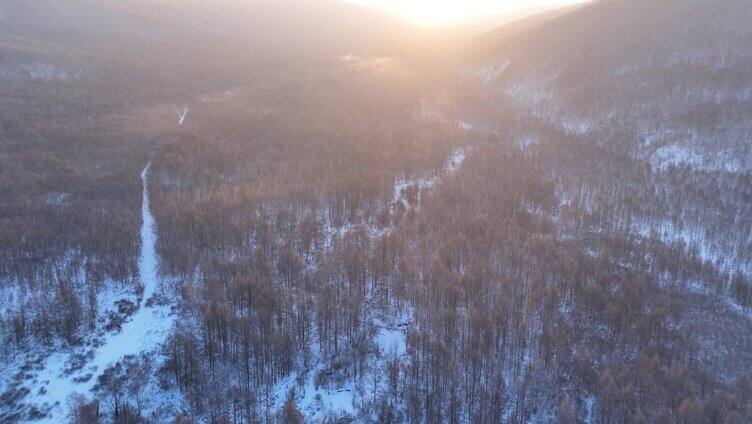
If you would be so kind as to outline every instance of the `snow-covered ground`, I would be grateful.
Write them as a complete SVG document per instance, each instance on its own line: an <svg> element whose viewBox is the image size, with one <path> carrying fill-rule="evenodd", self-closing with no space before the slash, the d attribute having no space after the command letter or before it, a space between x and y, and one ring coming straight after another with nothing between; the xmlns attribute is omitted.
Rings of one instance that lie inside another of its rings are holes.
<svg viewBox="0 0 752 424"><path fill-rule="evenodd" d="M339 382L328 382L320 386L316 382L316 377L322 373L337 373L324 367L328 361L324 361L316 343L310 344L314 363L307 372L300 370L294 372L278 382L274 388L270 405L271 409L277 411L283 408L289 393L294 392L296 405L310 422L322 422L328 417L357 416L359 407L388 390L387 381L389 362L393 360L403 361L407 360L406 333L409 317L404 314L389 325L376 317L371 320L377 328L372 341L379 352L369 356L364 373L354 380L349 378Z"/></svg>
<svg viewBox="0 0 752 424"><path fill-rule="evenodd" d="M324 364L318 352L314 350L316 361L315 366L304 376L302 388L298 383L300 376L298 371L292 373L278 383L274 389L274 397L272 409L277 410L282 408L291 390L295 391L295 401L297 406L309 420L321 421L326 414L355 414L354 396L355 384L349 381L339 387L317 387L316 382L316 376L324 370Z"/></svg>
<svg viewBox="0 0 752 424"><path fill-rule="evenodd" d="M752 275L752 268L749 261L744 261L743 254L737 251L732 252L708 239L703 229L686 226L678 226L667 220L654 223L643 223L636 226L636 230L642 237L650 237L654 233L661 242L668 244L682 242L690 252L695 252L698 258L704 262L708 262L716 266L720 271L730 274L740 272L748 277Z"/></svg>
<svg viewBox="0 0 752 424"><path fill-rule="evenodd" d="M0 80L15 81L43 81L47 82L58 81L72 81L81 80L84 75L83 69L74 70L68 69L60 66L43 63L24 63L20 64L16 63L15 64L0 65Z"/></svg>
<svg viewBox="0 0 752 424"><path fill-rule="evenodd" d="M585 407L586 415L584 420L586 424L591 424L594 420L594 414L596 401L596 397L593 395L589 395L585 400Z"/></svg>
<svg viewBox="0 0 752 424"><path fill-rule="evenodd" d="M698 135L694 135L689 140L674 142L660 147L653 152L650 158L651 164L654 170L664 171L672 166L686 166L701 171L723 171L733 173L737 173L750 167L745 162L744 154L731 148L716 147L712 149L703 146L710 143L713 139L700 140ZM652 135L646 138L646 145L650 144L656 139L660 139L660 135Z"/></svg>
<svg viewBox="0 0 752 424"><path fill-rule="evenodd" d="M442 174L429 177L418 177L399 179L395 182L391 207L392 211L395 205L401 204L406 210L411 207L407 198L408 189L412 188L416 191L416 195L418 204L415 209L419 209L420 203L420 197L423 190L435 187L441 180L444 176L456 172L464 161L466 157L466 153L464 149L457 149L450 158Z"/></svg>
<svg viewBox="0 0 752 424"><path fill-rule="evenodd" d="M494 83L508 69L511 64L511 61L502 61L495 64L488 65L479 69L468 69L463 71L462 74L466 76L473 76L478 78L485 83Z"/></svg>
<svg viewBox="0 0 752 424"><path fill-rule="evenodd" d="M184 110L179 110L178 115L178 123L179 125L183 125L185 122L187 118L189 111L189 109L187 108L182 109Z"/></svg>
<svg viewBox="0 0 752 424"><path fill-rule="evenodd" d="M30 372L30 377L24 384L31 392L23 399L24 403L46 414L45 418L33 422L44 423L60 423L66 420L69 398L75 393L88 395L97 383L97 377L111 365L128 356L155 351L165 339L173 324L174 317L168 305L151 304L146 302L161 290L161 282L158 271L159 263L156 251L156 239L154 218L151 213L148 187L149 163L140 174L143 182L142 201L141 251L138 265L140 282L143 286L143 295L135 301L137 309L121 326L119 331L108 332L102 331L87 340L86 346L77 348L66 348L62 347L48 356ZM99 297L106 298L104 308L112 309L110 291L104 291Z"/></svg>
<svg viewBox="0 0 752 424"><path fill-rule="evenodd" d="M656 149L652 154L650 158L651 164L654 170L663 171L672 166L680 166L685 165L695 169L702 169L706 164L706 159L703 154L694 147L695 143L692 143L689 139L690 143L685 142L677 143L668 143ZM647 147L658 141L671 136L658 133L645 136L645 143Z"/></svg>
<svg viewBox="0 0 752 424"><path fill-rule="evenodd" d="M400 207L404 212L410 209L419 210L422 193L435 187L443 178L456 172L465 160L466 156L466 149L461 148L455 150L440 173L431 176L405 177L399 178L394 182L392 198L387 207L391 218L395 218ZM387 228L382 228L373 222L359 224L347 223L337 226L332 223L332 219L326 214L320 214L319 218L324 221L324 245L326 249L330 248L334 237L343 237L349 232L363 227L371 238L378 238L391 233L394 229L394 219ZM408 199L410 189L414 190L414 199ZM411 200L416 204L411 204Z"/></svg>
<svg viewBox="0 0 752 424"><path fill-rule="evenodd" d="M406 331L412 319L408 311L404 311L387 322L375 316L369 311L369 321L373 323L375 331L371 340L380 353L369 356L366 372L354 381L350 379L321 386L316 386L316 376L321 373L327 371L324 367L327 362L319 351L316 342L310 346L313 359L307 371L302 366L279 381L274 388L268 406L272 410L278 411L283 406L291 390L294 392L296 405L310 422L320 422L328 416L357 415L360 406L372 400L375 396L388 390L386 377L390 360L405 361L407 353ZM466 149L456 149L443 169L433 176L399 178L394 182L393 196L388 205L390 213L394 216L399 208L420 210L421 192L432 189L448 176L457 171L466 158ZM374 223L355 225L347 223L340 226L333 225L329 217L325 215L321 217L325 222L325 248L329 249L334 238L344 236L350 231L364 226L369 237L378 238L395 231L397 222L393 220L386 228L380 228ZM408 189L415 189L413 202L408 200ZM315 269L315 264L309 264L311 269Z"/></svg>
<svg viewBox="0 0 752 424"><path fill-rule="evenodd" d="M711 264L719 271L731 277L738 272L748 278L752 278L752 262L742 253L738 251L729 252L727 248L720 246L709 239L701 228L686 226L681 227L667 220L654 223L642 223L635 226L636 233L643 237L655 237L663 243L667 244L682 243L685 247L685 252L696 255L702 262ZM730 308L745 317L752 318L752 310L738 304L729 292L731 288L730 284L726 289L727 293L720 296L721 300L727 304ZM696 281L685 288L691 292L711 296L718 296L700 282Z"/></svg>
<svg viewBox="0 0 752 424"><path fill-rule="evenodd" d="M462 149L457 149L454 153L449 162L447 169L449 173L453 173L457 171L464 161L466 157L466 152Z"/></svg>

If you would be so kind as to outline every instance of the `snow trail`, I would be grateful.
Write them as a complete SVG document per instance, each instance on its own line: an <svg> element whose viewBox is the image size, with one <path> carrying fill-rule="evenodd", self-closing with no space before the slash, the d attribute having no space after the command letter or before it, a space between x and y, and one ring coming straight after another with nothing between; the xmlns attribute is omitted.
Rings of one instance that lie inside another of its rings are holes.
<svg viewBox="0 0 752 424"><path fill-rule="evenodd" d="M156 248L156 235L154 229L154 219L150 209L150 201L148 187L148 179L151 163L150 161L144 168L141 173L142 185L142 225L140 234L141 238L141 249L139 261L139 277L144 287L143 300L147 300L153 295L158 283L158 268Z"/></svg>
<svg viewBox="0 0 752 424"><path fill-rule="evenodd" d="M183 125L184 124L190 109L186 108L181 111L179 111L178 118L178 123L179 125Z"/></svg>
<svg viewBox="0 0 752 424"><path fill-rule="evenodd" d="M37 374L30 388L31 392L26 401L48 414L45 418L34 422L57 423L65 420L70 396L75 393L89 395L97 382L97 378L106 368L127 356L153 351L164 341L172 326L174 318L168 305L148 305L147 301L158 291L160 284L156 246L155 221L150 209L148 179L151 162L145 166L141 174L143 186L142 195L142 208L141 249L138 267L139 277L144 289L136 311L121 327L118 333L106 333L98 347L90 348L86 354L89 359L81 369L73 372L67 371L72 355L70 351L58 351L47 357L42 368Z"/></svg>

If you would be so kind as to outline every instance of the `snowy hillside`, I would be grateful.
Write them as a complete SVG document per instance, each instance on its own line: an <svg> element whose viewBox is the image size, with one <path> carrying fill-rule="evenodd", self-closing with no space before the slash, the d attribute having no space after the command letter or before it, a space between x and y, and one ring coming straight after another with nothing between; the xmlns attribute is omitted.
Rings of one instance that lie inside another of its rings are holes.
<svg viewBox="0 0 752 424"><path fill-rule="evenodd" d="M719 271L730 279L738 272L749 276L749 211L746 182L752 170L752 151L750 147L752 94L752 10L742 2L731 0L718 1L667 1L653 2L606 1L573 11L527 32L536 38L520 35L466 64L463 73L470 79L478 79L491 89L494 101L538 120L520 138L539 138L544 126L563 134L558 148L566 149L566 143L589 143L602 151L604 163L589 162L593 167L608 166L605 162L626 155L628 163L622 162L610 174L643 173L623 185L626 192L644 191L645 204L620 219L654 223L660 238L669 244L681 239L690 247L700 245L700 258L715 265L720 261ZM609 185L590 176L588 192ZM718 190L717 202L706 197L711 191ZM715 255L707 255L708 246L716 246ZM650 166L650 174L645 174L640 166ZM703 234L701 239L686 234Z"/></svg>

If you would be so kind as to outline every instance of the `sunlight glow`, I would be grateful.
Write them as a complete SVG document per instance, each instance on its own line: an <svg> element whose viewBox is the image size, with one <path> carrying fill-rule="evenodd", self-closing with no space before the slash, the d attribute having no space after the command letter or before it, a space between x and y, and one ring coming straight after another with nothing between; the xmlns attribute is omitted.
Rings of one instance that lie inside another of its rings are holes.
<svg viewBox="0 0 752 424"><path fill-rule="evenodd" d="M420 25L433 26L452 25L471 21L475 19L542 8L555 7L584 2L586 0L344 0L349 2L380 9L395 14Z"/></svg>

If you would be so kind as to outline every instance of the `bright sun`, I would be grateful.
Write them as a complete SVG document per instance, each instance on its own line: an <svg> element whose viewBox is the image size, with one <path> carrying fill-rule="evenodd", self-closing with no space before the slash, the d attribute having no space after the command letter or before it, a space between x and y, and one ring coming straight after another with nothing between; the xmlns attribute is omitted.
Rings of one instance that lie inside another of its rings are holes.
<svg viewBox="0 0 752 424"><path fill-rule="evenodd" d="M438 25L458 22L471 17L481 12L479 9L484 8L490 8L491 6L478 3L464 2L448 0L414 0L414 1L394 2L396 12L417 23L425 25Z"/></svg>
<svg viewBox="0 0 752 424"><path fill-rule="evenodd" d="M540 7L550 7L581 2L584 0L345 0L350 2L378 8L401 16L417 24L429 26L451 25L482 17Z"/></svg>

